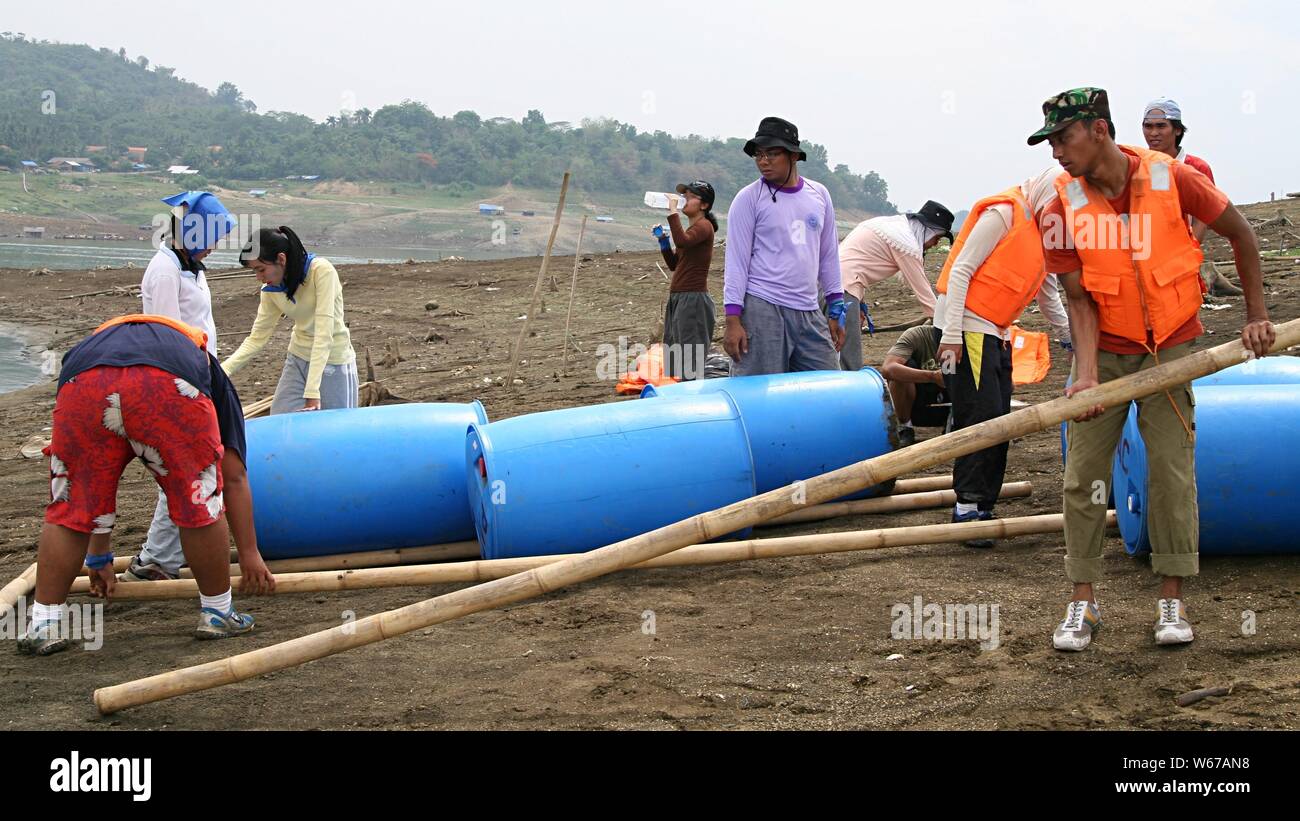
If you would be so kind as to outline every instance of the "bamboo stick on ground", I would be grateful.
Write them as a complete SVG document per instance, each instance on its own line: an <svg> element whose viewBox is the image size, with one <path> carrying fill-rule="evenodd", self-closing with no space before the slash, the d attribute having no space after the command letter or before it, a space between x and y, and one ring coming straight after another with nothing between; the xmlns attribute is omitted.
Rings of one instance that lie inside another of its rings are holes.
<svg viewBox="0 0 1300 821"><path fill-rule="evenodd" d="M33 562L30 566L10 582L0 589L0 611L4 611L15 606L18 601L30 593L35 587L37 568L37 563Z"/></svg>
<svg viewBox="0 0 1300 821"><path fill-rule="evenodd" d="M337 571L358 568L368 568L475 558L480 555L480 546L475 540L429 546L266 561L267 568L279 578L279 574ZM69 592L73 594L87 593L89 589L88 569L83 566L82 575L74 580ZM123 572L129 565L131 556L115 558L114 571ZM232 585L237 587L240 571L232 550ZM171 584L170 582L120 582L121 585L150 585ZM187 567L181 569L181 580L193 580L192 570ZM197 587L187 588L193 591L190 595L197 595Z"/></svg>
<svg viewBox="0 0 1300 821"><path fill-rule="evenodd" d="M102 714L237 682L482 611L531 598L661 556L688 545L707 541L799 509L797 498L809 505L824 502L1051 427L1083 414L1096 405L1115 406L1174 387L1244 361L1249 353L1237 337L1230 342L1063 397L1024 409L815 477L796 487L780 488L566 560L453 592L278 644L230 657L96 690L92 699ZM1300 319L1277 325L1273 350L1281 351L1300 343Z"/></svg>
<svg viewBox="0 0 1300 821"><path fill-rule="evenodd" d="M688 546L627 569L649 569L717 564L757 559L804 556L957 542L977 538L999 538L1063 532L1063 514L1042 515L956 524L944 524L774 538ZM277 575L276 594L345 591L379 588L424 586L453 583L479 583L569 559L573 554L505 559ZM158 600L192 598L198 594L196 582L188 580L122 583L115 588L114 600ZM1115 512L1108 512L1108 526L1115 526Z"/></svg>
<svg viewBox="0 0 1300 821"><path fill-rule="evenodd" d="M800 510L762 522L756 527L771 527L836 518L842 516L896 512L939 507L956 504L957 499L955 490L937 490L928 492L897 494L866 499L827 503ZM1032 495L1032 485L1029 481L1003 484L999 495L1000 499L1023 498Z"/></svg>

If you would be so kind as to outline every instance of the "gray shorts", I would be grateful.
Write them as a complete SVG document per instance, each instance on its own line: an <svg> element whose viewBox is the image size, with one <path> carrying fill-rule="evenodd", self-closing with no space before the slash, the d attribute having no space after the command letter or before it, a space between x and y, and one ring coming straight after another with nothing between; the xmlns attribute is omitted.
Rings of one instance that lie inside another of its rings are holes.
<svg viewBox="0 0 1300 821"><path fill-rule="evenodd" d="M681 379L691 380L703 378L705 366L715 326L715 305L708 292L675 292L670 294L665 313L663 341L665 348L665 362L668 375Z"/></svg>
<svg viewBox="0 0 1300 821"><path fill-rule="evenodd" d="M320 392L321 410L358 407L359 384L356 366L354 362L344 365L326 365L321 379ZM305 406L306 401L303 396L309 365L308 361L289 353L278 381L270 411L272 415L297 411Z"/></svg>
<svg viewBox="0 0 1300 821"><path fill-rule="evenodd" d="M839 355L842 369L848 371L857 371L862 369L863 365L861 319L861 302L846 291L844 298L846 309L845 334L845 343Z"/></svg>
<svg viewBox="0 0 1300 821"><path fill-rule="evenodd" d="M732 368L731 376L757 375L818 370L840 370L840 362L831 339L826 315L819 310L801 311L776 305L747 293L741 321L749 338L748 350Z"/></svg>

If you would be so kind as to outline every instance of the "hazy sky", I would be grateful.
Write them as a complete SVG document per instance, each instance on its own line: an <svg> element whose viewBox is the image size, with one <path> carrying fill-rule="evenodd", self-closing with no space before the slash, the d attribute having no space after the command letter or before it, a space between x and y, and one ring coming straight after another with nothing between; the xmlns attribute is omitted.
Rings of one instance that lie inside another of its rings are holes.
<svg viewBox="0 0 1300 821"><path fill-rule="evenodd" d="M1115 2L1027 3L1006 1L857 3L702 0L695 2L443 2L226 0L161 6L10 0L0 25L36 38L127 49L210 89L229 79L263 110L294 110L320 119L343 108L377 107L411 97L446 115L464 109L517 119L535 107L550 121L609 116L647 130L749 137L762 116L773 114L795 121L803 137L828 146L830 161L884 176L893 202L909 210L934 197L956 211L1045 167L1051 160L1048 146L1028 147L1024 139L1041 124L1040 102L1068 86L1097 85L1108 89L1121 142L1142 144L1140 122L1145 101L1166 94L1180 102L1189 131L1184 146L1211 162L1220 186L1238 203L1300 189L1300 161L1294 147L1300 128L1300 9L1287 2Z"/></svg>

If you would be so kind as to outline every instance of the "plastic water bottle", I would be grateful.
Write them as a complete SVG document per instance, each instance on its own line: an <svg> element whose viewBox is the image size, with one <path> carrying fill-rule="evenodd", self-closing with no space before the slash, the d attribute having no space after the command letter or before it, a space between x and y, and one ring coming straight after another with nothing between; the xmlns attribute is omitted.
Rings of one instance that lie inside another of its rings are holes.
<svg viewBox="0 0 1300 821"><path fill-rule="evenodd" d="M644 203L647 207L667 210L669 206L668 198L669 194L661 192L645 192ZM683 198L679 195L674 194L678 199L679 209Z"/></svg>

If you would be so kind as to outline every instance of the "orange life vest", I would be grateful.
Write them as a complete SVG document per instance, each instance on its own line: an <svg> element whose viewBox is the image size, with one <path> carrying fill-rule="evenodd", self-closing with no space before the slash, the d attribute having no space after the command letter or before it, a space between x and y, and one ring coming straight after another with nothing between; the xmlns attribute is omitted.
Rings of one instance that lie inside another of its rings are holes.
<svg viewBox="0 0 1300 821"><path fill-rule="evenodd" d="M1183 216L1175 176L1170 166L1176 161L1162 153L1129 146L1118 146L1127 155L1136 156L1140 161L1130 181L1130 213L1118 216L1105 198L1081 178L1073 178L1065 172L1054 183L1065 210L1067 227L1082 265L1082 283L1099 307L1100 330L1146 345L1149 331L1157 347L1196 315L1202 302L1202 282L1199 271L1203 255Z"/></svg>
<svg viewBox="0 0 1300 821"><path fill-rule="evenodd" d="M207 340L206 332L182 322L166 316L142 314L133 314L121 316L108 320L96 329L92 335L103 331L112 326L134 323L153 323L165 325L184 334L200 348L206 350Z"/></svg>
<svg viewBox="0 0 1300 821"><path fill-rule="evenodd" d="M973 273L966 295L965 308L1003 329L1011 325L1035 297L1046 276L1043 247L1037 223L1018 184L1001 193L982 199L974 205L951 249L936 286L938 293L946 294L950 271L979 217L986 209L999 204L1010 204L1013 216L1010 229L981 266Z"/></svg>

